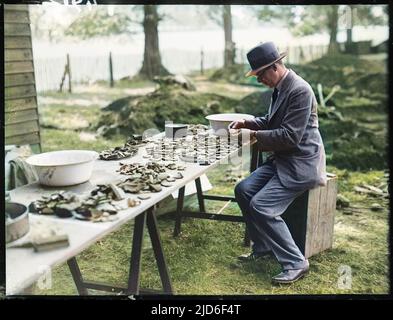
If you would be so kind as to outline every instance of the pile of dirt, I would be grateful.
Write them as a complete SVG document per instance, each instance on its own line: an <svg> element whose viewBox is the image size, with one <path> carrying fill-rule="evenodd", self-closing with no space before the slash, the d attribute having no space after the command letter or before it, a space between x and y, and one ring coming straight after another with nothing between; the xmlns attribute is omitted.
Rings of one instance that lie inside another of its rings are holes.
<svg viewBox="0 0 393 320"><path fill-rule="evenodd" d="M173 121L174 123L205 124L209 124L205 117L210 114L225 112L233 112L235 106L237 101L217 94L205 93L201 93L193 90L192 86L187 85L185 86L162 79L159 88L153 92L149 94L141 96L130 96L115 101L104 108L97 127L99 133L105 136L109 136L117 133L129 135L133 133L140 134L149 129L155 129L164 130L165 121Z"/></svg>
<svg viewBox="0 0 393 320"><path fill-rule="evenodd" d="M357 70L368 73L369 72L379 72L381 73L386 72L386 60L381 60L377 61L373 60L365 59L357 55L345 54L335 54L331 55L326 55L322 57L307 64L308 65L313 65L319 68L338 69L348 69Z"/></svg>
<svg viewBox="0 0 393 320"><path fill-rule="evenodd" d="M245 83L244 81L245 75L249 69L249 66L245 64L235 64L233 65L225 68L221 68L217 70L210 76L209 80L212 81L224 81L234 83Z"/></svg>
<svg viewBox="0 0 393 320"><path fill-rule="evenodd" d="M299 65L287 64L287 67L292 69L311 84L315 92L317 84L320 83L327 87L332 87L339 84L343 89L356 90L365 90L369 92L378 92L383 94L387 94L387 60L379 60L377 61L361 58L359 56L347 54L337 54L333 55L328 55L303 65ZM210 78L211 81L224 81L239 84L255 85L260 86L254 77L245 77L246 72L250 69L249 64L236 64L230 67L218 69L214 72Z"/></svg>
<svg viewBox="0 0 393 320"><path fill-rule="evenodd" d="M361 90L366 90L367 92L371 92L385 94L388 92L387 80L387 76L386 72L384 73L372 73L368 74L366 73L360 76L353 80L353 84L355 88L359 88Z"/></svg>
<svg viewBox="0 0 393 320"><path fill-rule="evenodd" d="M387 64L385 60L375 61L361 58L355 55L343 54L338 54L334 55L328 55L304 65L287 65L302 77L308 81L315 91L317 83L322 83L324 87L332 87L339 84L344 90L349 90L355 93L361 91L361 95L367 95L368 92L386 94L387 92Z"/></svg>
<svg viewBox="0 0 393 320"><path fill-rule="evenodd" d="M356 120L345 118L341 121L334 119L326 119L320 116L319 119L319 129L324 142L327 159L327 164L333 165L341 169L362 170L381 170L387 167L386 140L386 136L384 132L376 132L364 126Z"/></svg>
<svg viewBox="0 0 393 320"><path fill-rule="evenodd" d="M160 87L169 86L169 87L174 86L179 86L187 90L193 91L197 90L193 82L188 78L182 75L170 75L168 76L164 76L160 77L158 76L154 77L154 81L159 84Z"/></svg>
<svg viewBox="0 0 393 320"><path fill-rule="evenodd" d="M256 92L252 93L241 99L235 108L235 111L238 113L250 114L255 116L259 116L267 114L269 107L273 90L269 89L261 92Z"/></svg>

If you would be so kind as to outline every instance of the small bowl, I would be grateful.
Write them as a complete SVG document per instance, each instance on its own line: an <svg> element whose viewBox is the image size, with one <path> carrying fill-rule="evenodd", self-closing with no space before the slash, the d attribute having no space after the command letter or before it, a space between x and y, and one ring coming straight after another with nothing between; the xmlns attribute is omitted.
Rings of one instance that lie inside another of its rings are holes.
<svg viewBox="0 0 393 320"><path fill-rule="evenodd" d="M79 184L87 181L90 179L93 169L94 162L98 157L98 153L94 151L82 150L63 150L61 151L55 151L34 155L25 160L26 162L34 167L38 175L40 183L47 186L69 186Z"/></svg>

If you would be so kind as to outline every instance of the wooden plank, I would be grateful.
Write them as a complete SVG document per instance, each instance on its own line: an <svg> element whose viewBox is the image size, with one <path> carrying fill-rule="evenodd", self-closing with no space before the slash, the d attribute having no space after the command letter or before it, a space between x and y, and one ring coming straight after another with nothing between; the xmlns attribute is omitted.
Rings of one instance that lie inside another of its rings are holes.
<svg viewBox="0 0 393 320"><path fill-rule="evenodd" d="M321 195L321 202L322 206L320 206L320 226L321 241L319 251L327 250L331 246L332 232L330 231L332 227L332 223L331 219L333 213L331 209L332 205L331 202L334 198L332 196L334 192L334 179L328 179L327 184L324 188L324 195Z"/></svg>
<svg viewBox="0 0 393 320"><path fill-rule="evenodd" d="M23 24L30 23L29 12L27 11L20 11L12 10L14 11L6 10L4 12L4 22L7 23L14 23Z"/></svg>
<svg viewBox="0 0 393 320"><path fill-rule="evenodd" d="M15 124L17 123L24 122L32 120L37 120L38 116L37 109L30 109L28 110L16 111L5 113L5 125Z"/></svg>
<svg viewBox="0 0 393 320"><path fill-rule="evenodd" d="M334 222L336 202L337 190L337 179L329 179L328 182L327 206L325 215L326 215L324 220L326 221L324 233L323 245L323 249L325 250L332 247L333 243Z"/></svg>
<svg viewBox="0 0 393 320"><path fill-rule="evenodd" d="M7 49L3 52L5 52L5 62L20 61L33 60L32 50L30 49Z"/></svg>
<svg viewBox="0 0 393 320"><path fill-rule="evenodd" d="M310 191L308 209L307 227L306 244L305 255L307 258L324 250L331 248L333 244L333 239L334 219L337 191L337 177L329 177L327 180L327 185L315 188Z"/></svg>
<svg viewBox="0 0 393 320"><path fill-rule="evenodd" d="M4 49L15 49L22 48L20 49L28 48L32 49L31 37L25 36L16 36L18 37L12 36L5 36L4 39Z"/></svg>
<svg viewBox="0 0 393 320"><path fill-rule="evenodd" d="M5 103L5 112L9 112L21 110L25 110L30 109L37 108L36 98L34 97L30 97L28 98L16 99L10 100L6 100Z"/></svg>
<svg viewBox="0 0 393 320"><path fill-rule="evenodd" d="M320 244L318 250L322 251L326 249L324 246L326 242L325 240L327 236L328 223L327 218L329 214L328 209L328 198L330 182L328 181L326 186L324 187L325 189L325 194L323 199L319 199L322 205L320 209L320 217L319 215L320 223L320 228L319 232L320 236Z"/></svg>
<svg viewBox="0 0 393 320"><path fill-rule="evenodd" d="M21 86L11 87L5 88L5 98L8 99L18 99L23 97L27 97L36 96L36 94L35 85L23 85Z"/></svg>
<svg viewBox="0 0 393 320"><path fill-rule="evenodd" d="M4 26L4 35L7 36L31 36L31 34L30 25L27 23L5 23Z"/></svg>
<svg viewBox="0 0 393 320"><path fill-rule="evenodd" d="M39 132L33 132L23 135L13 136L5 139L5 144L8 145L15 145L38 144L40 143L40 139Z"/></svg>
<svg viewBox="0 0 393 320"><path fill-rule="evenodd" d="M17 61L15 62L5 62L5 74L23 73L30 72L34 72L33 61Z"/></svg>
<svg viewBox="0 0 393 320"><path fill-rule="evenodd" d="M307 213L308 214L307 221L306 237L305 254L306 258L307 258L314 254L314 249L313 245L316 235L317 237L317 232L316 228L318 221L318 215L320 195L320 187L309 190L309 197Z"/></svg>
<svg viewBox="0 0 393 320"><path fill-rule="evenodd" d="M4 6L4 10L5 12L12 11L28 11L28 5L24 4L5 4Z"/></svg>
<svg viewBox="0 0 393 320"><path fill-rule="evenodd" d="M317 212L317 215L316 224L314 227L314 234L315 234L312 246L313 247L312 252L315 253L322 251L323 239L324 233L323 235L325 220L324 222L324 217L326 210L327 186L322 186L324 187L320 187L319 208Z"/></svg>
<svg viewBox="0 0 393 320"><path fill-rule="evenodd" d="M319 194L318 205L314 218L314 225L312 226L312 230L313 238L311 244L311 254L313 255L319 252L320 244L320 236L321 238L320 231L320 227L321 223L320 218L320 211L323 204L322 205L321 200L323 197L324 191L324 187L319 187Z"/></svg>
<svg viewBox="0 0 393 320"><path fill-rule="evenodd" d="M16 124L5 125L5 137L8 138L14 136L27 134L40 131L39 130L39 125L37 120L31 120L33 121L29 121Z"/></svg>
<svg viewBox="0 0 393 320"><path fill-rule="evenodd" d="M13 74L5 75L5 87L11 87L24 85L35 84L34 73L30 72L32 73L25 73Z"/></svg>
<svg viewBox="0 0 393 320"><path fill-rule="evenodd" d="M332 185L331 192L329 196L331 197L329 202L330 206L329 210L335 212L336 208L336 204L338 188L338 184L337 177L331 179Z"/></svg>

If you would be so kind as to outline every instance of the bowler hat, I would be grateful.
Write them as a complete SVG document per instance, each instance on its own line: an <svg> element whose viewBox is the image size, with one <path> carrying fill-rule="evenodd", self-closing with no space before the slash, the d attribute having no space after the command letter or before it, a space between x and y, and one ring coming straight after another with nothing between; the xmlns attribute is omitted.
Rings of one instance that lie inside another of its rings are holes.
<svg viewBox="0 0 393 320"><path fill-rule="evenodd" d="M246 77L255 75L262 70L270 66L278 61L282 59L286 56L286 53L279 53L276 47L273 42L266 42L260 44L252 49L247 53L247 58L251 67L251 71L247 72Z"/></svg>

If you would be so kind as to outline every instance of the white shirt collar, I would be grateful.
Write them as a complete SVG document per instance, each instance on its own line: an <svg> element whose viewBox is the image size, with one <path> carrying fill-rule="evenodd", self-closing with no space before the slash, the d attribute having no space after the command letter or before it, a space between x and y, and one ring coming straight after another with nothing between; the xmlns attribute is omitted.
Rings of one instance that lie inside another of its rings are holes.
<svg viewBox="0 0 393 320"><path fill-rule="evenodd" d="M280 80L278 84L277 83L276 88L279 92L280 91L283 83L284 78L285 79L289 72L289 69L286 69L286 71L283 76Z"/></svg>

